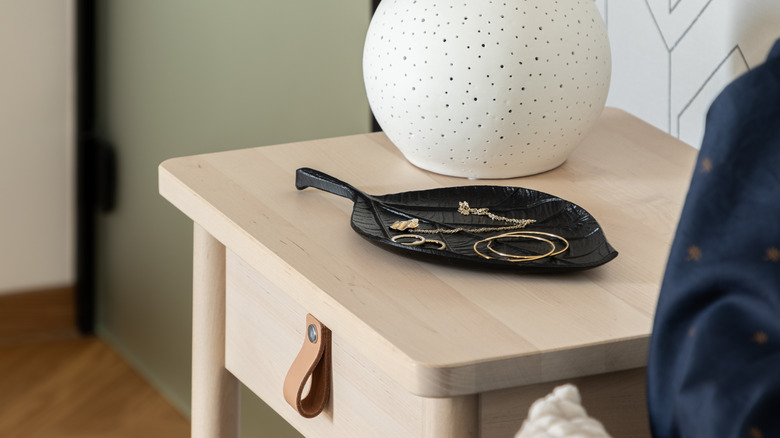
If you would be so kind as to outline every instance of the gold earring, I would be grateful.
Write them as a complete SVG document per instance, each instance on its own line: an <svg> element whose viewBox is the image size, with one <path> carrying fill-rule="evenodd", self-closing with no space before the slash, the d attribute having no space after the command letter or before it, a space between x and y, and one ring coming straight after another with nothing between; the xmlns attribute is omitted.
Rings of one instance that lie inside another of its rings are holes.
<svg viewBox="0 0 780 438"><path fill-rule="evenodd" d="M402 221L395 221L389 228L396 230L403 231L409 228L413 229L418 228L419 224L419 219L415 218L411 218L413 219Z"/></svg>

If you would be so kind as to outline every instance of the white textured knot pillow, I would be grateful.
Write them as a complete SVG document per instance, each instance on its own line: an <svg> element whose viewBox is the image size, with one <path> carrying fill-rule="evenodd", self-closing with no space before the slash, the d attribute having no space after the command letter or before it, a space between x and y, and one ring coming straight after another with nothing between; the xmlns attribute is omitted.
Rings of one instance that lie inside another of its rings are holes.
<svg viewBox="0 0 780 438"><path fill-rule="evenodd" d="M578 389L573 385L568 384L555 388L551 394L534 402L529 411L529 415L514 438L611 438L599 421L589 417L581 403L581 399Z"/></svg>

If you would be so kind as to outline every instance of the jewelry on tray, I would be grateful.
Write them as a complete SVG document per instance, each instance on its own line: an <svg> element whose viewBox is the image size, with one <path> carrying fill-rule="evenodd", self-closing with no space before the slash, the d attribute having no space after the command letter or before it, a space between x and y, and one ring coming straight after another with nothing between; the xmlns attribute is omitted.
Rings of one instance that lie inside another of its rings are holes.
<svg viewBox="0 0 780 438"><path fill-rule="evenodd" d="M507 231L512 232L491 236L476 242L473 246L474 252L485 259L493 259L514 262L526 262L555 256L564 252L569 249L569 242L564 238L556 234L539 231L512 231L521 229L537 221L532 219L517 219L500 216L490 212L488 208L473 208L465 201L460 201L457 212L465 216L473 215L486 216L492 220L507 222L514 224L506 226L469 228L465 227L426 229L420 229L419 218L413 218L394 222L389 228L399 231L413 230L415 234L402 234L391 237L392 241L407 246L420 246L430 243L438 246L438 250L446 249L446 244L439 240L425 238L420 234L453 234L461 232L480 233ZM503 239L526 239L544 242L550 246L550 250L544 253L527 255L519 254L513 254L497 250L493 245ZM480 248L482 244L490 253L483 252ZM557 246L554 240L563 243ZM412 239L412 241L400 241L405 239Z"/></svg>
<svg viewBox="0 0 780 438"><path fill-rule="evenodd" d="M459 204L458 212L465 216L472 215L470 214L479 215L484 215L494 220L515 223L519 225L525 226L531 223L535 223L535 220L525 219L518 219L508 218L496 215L490 212L488 208L471 208L467 201L460 201Z"/></svg>
<svg viewBox="0 0 780 438"><path fill-rule="evenodd" d="M555 252L555 244L551 241L542 237L530 234L516 233L507 233L501 235L489 237L476 242L473 246L474 252L485 259L495 259L513 262L524 262L536 260L548 257ZM550 245L550 250L544 254L527 255L505 254L489 247L492 241L503 238L510 238L508 237L530 239L545 242ZM479 250L479 245L487 241L488 248L494 253L503 257L495 257L485 254Z"/></svg>
<svg viewBox="0 0 780 438"><path fill-rule="evenodd" d="M531 234L544 236L553 238L563 242L563 247L549 255L549 257L553 257L566 251L569 247L569 241L562 237L556 234L538 231L525 230L521 232L517 232L517 234ZM506 233L506 235L511 235L516 233Z"/></svg>
<svg viewBox="0 0 780 438"><path fill-rule="evenodd" d="M514 223L515 225L499 227L490 227L468 228L463 227L449 228L440 228L427 230L423 229L419 229L419 219L413 218L401 221L395 221L389 228L400 231L411 229L417 233L426 234L455 234L459 232L463 232L480 233L498 231L507 231L521 229L537 221L530 219L516 219L499 216L492 213L486 208L471 208L467 201L460 201L458 211L463 216L473 215L482 215L487 216L492 220Z"/></svg>
<svg viewBox="0 0 780 438"><path fill-rule="evenodd" d="M419 224L419 219L413 217L413 219L402 221L397 221L392 224L390 228L395 230L404 231L409 228L414 229L418 228Z"/></svg>
<svg viewBox="0 0 780 438"><path fill-rule="evenodd" d="M391 240L402 245L407 246L420 246L424 245L428 243L434 244L440 246L434 249L443 250L446 248L446 244L439 240L431 239L427 239L422 236L414 234L404 234L400 235L392 236ZM402 239L415 239L410 242L398 242Z"/></svg>
<svg viewBox="0 0 780 438"><path fill-rule="evenodd" d="M512 262L523 262L542 259L542 258L551 257L564 252L569 248L569 242L564 238L558 235L550 233L534 231L522 231L518 232L512 232L486 238L476 242L473 246L474 252L484 258L504 260ZM511 254L499 251L492 247L493 243L501 239L517 239L515 238L537 240L545 242L551 246L551 250L544 254L526 255ZM504 258L493 257L484 253L479 250L479 245L486 242L485 247L494 254ZM561 249L557 249L554 242L541 236L549 237L565 243Z"/></svg>

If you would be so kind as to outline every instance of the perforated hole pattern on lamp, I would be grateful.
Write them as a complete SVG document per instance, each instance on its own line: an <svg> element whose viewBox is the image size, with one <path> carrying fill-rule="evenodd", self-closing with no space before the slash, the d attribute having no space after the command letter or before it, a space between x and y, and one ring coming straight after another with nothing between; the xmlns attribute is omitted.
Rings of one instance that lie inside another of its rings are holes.
<svg viewBox="0 0 780 438"><path fill-rule="evenodd" d="M541 172L560 165L581 141L603 109L610 80L611 61L606 29L592 0L442 1L383 0L371 22L364 51L364 80L371 107L379 123L390 139L413 164L438 173L477 178L511 177Z"/></svg>

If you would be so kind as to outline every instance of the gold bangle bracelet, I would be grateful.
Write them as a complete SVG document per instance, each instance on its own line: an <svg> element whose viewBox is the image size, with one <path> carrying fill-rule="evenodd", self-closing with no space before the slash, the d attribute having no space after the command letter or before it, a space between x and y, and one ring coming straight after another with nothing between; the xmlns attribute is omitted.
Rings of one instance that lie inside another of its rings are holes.
<svg viewBox="0 0 780 438"><path fill-rule="evenodd" d="M520 232L510 233L506 234L531 234L545 236L554 238L559 240L563 242L564 244L563 248L550 254L549 257L553 257L554 256L562 253L566 251L569 247L569 242L564 238L556 234L544 232L536 231L529 231L525 230Z"/></svg>
<svg viewBox="0 0 780 438"><path fill-rule="evenodd" d="M486 259L493 259L504 260L512 262L523 262L541 259L549 256L554 253L556 248L555 244L551 241L542 237L516 232L518 233L508 233L483 239L477 242L473 245L473 249L477 254ZM541 241L549 244L551 248L547 253L530 256L514 255L499 252L487 246L492 252L506 258L492 257L481 252L480 253L478 246L485 241L488 245L493 241L501 238L523 238Z"/></svg>

